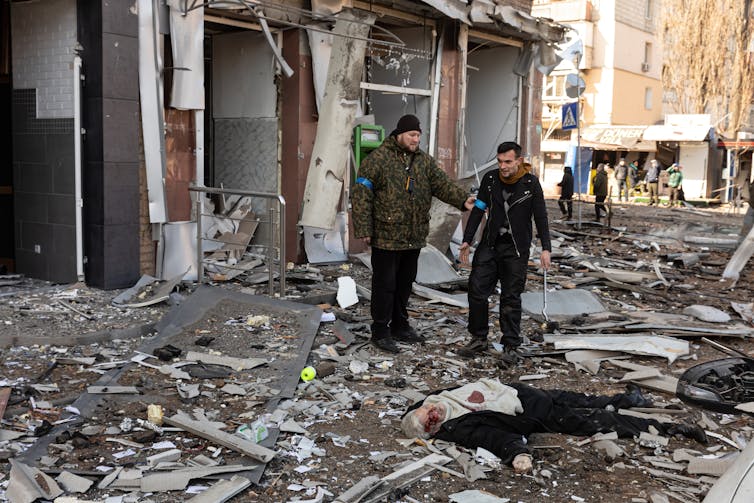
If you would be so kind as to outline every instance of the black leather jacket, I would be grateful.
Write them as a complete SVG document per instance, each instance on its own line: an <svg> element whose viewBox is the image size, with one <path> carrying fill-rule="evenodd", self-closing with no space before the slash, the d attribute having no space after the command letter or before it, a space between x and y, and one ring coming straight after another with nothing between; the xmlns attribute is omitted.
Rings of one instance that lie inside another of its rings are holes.
<svg viewBox="0 0 754 503"><path fill-rule="evenodd" d="M514 184L506 187L512 192L508 200L509 208L506 212L502 192L503 184L499 177L498 170L494 168L484 175L477 197L477 202L470 215L464 234L464 242L471 244L474 236L485 212L487 213L487 222L481 242L493 247L503 225L510 229L515 247L520 257L528 254L533 235L531 221L533 216L543 250L551 251L551 245L547 213L542 189L538 180L534 175L527 173Z"/></svg>

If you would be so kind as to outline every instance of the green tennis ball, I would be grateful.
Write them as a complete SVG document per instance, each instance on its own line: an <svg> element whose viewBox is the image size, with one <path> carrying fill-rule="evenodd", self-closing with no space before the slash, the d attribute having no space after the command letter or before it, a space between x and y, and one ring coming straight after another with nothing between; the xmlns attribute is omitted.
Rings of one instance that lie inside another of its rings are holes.
<svg viewBox="0 0 754 503"><path fill-rule="evenodd" d="M313 380L316 376L316 370L313 366L308 366L301 370L300 376L303 381L306 382Z"/></svg>

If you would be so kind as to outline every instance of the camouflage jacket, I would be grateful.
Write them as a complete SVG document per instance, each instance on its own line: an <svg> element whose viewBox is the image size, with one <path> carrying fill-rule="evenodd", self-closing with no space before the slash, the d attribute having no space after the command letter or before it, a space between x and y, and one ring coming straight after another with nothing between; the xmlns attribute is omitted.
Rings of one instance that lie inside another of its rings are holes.
<svg viewBox="0 0 754 503"><path fill-rule="evenodd" d="M352 189L352 219L356 238L371 237L371 246L388 250L420 249L425 246L429 228L429 211L433 196L451 205L463 210L467 195L465 191L451 181L447 174L438 167L432 157L420 150L416 151L412 162L412 154L401 147L395 138L391 136L365 158L359 168L357 180ZM412 187L408 187L409 172L413 180Z"/></svg>

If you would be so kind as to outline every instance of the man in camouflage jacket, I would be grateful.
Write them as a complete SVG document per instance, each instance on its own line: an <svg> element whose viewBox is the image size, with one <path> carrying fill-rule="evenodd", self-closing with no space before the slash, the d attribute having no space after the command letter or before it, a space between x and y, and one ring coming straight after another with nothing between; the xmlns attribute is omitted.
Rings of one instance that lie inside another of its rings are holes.
<svg viewBox="0 0 754 503"><path fill-rule="evenodd" d="M418 148L421 132L419 119L412 115L405 115L399 121L396 128L384 142L364 159L359 168L358 177L352 191L352 218L356 236L372 247L372 271L371 328L373 344L383 350L395 353L400 352L395 340L412 343L424 341L408 323L407 303L416 274L420 249L425 246L429 228L429 211L433 196L460 209L471 209L475 200L452 181L430 156Z"/></svg>

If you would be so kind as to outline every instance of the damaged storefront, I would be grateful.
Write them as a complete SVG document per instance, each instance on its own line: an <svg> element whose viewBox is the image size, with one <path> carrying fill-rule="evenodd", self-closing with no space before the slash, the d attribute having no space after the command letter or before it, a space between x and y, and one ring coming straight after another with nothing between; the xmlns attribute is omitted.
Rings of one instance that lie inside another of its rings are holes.
<svg viewBox="0 0 754 503"><path fill-rule="evenodd" d="M271 275L281 264L311 260L310 255L341 258L349 250L347 202L354 166L352 135L355 124L377 124L389 132L403 113L417 114L423 125L422 145L453 178L475 178L490 167L499 141L518 140L531 160L538 158L538 65L551 54L550 44L563 38L564 27L529 16L530 2L428 1L424 2L300 1L257 3L238 1L100 2L90 10L71 0L56 0L44 6L14 3L6 14L13 34L9 58L14 62L12 132L16 147L13 151L15 248L5 253L18 271L40 278L68 282L80 279L104 288L130 287L143 272L166 278L187 271L186 279L197 278L197 256L216 262L202 267L219 277L242 261L264 263ZM82 76L75 80L72 70L46 91L21 49L23 40L45 29L25 22L27 18L52 21L67 18L65 48L67 69L80 57ZM445 249L460 218L457 213L438 207L433 223L439 238L430 241ZM43 120L43 96L71 93L71 105ZM39 187L22 183L31 163L41 174ZM222 188L225 194L190 191L190 186ZM36 108L21 112L24 91ZM29 148L40 139L36 134L46 134L44 148ZM25 199L44 202L43 212ZM52 169L61 169L63 178L53 178ZM57 180L71 178L61 190Z"/></svg>

